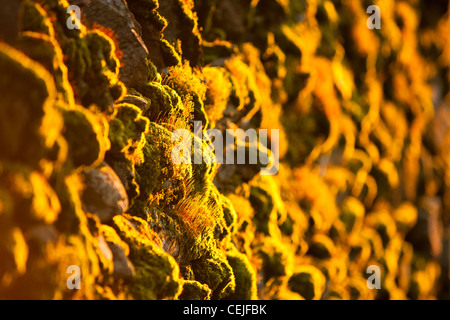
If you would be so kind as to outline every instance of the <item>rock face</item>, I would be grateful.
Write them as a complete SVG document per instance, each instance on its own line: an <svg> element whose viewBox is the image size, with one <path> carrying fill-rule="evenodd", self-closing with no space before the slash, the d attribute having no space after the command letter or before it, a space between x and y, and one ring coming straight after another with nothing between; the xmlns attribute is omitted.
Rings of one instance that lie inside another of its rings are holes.
<svg viewBox="0 0 450 320"><path fill-rule="evenodd" d="M91 27L100 29L109 35L116 42L118 57L121 63L120 74L120 80L128 86L133 86L146 81L148 74L146 63L146 59L148 55L148 50L141 38L141 27L135 19L124 0L75 0L70 3L79 6L81 10L81 18L82 22Z"/></svg>
<svg viewBox="0 0 450 320"><path fill-rule="evenodd" d="M129 203L126 191L122 183L116 173L107 165L102 165L101 167L90 170L83 173L83 180L85 187L82 196L83 207L87 212L91 212L95 214L99 217L101 222L106 222L111 220L114 216L126 212Z"/></svg>
<svg viewBox="0 0 450 320"><path fill-rule="evenodd" d="M229 0L0 0L0 299L304 299L432 299L449 297L450 171L450 14L449 0L378 1L384 16L382 30L367 29L366 1ZM67 289L68 266L78 266L82 275L80 290ZM81 10L80 30L67 28L68 5L78 5ZM369 290L367 269L379 270L381 290ZM213 146L231 161L221 164L214 160ZM269 167L279 163L277 174L267 175ZM267 164L268 157L280 159Z"/></svg>

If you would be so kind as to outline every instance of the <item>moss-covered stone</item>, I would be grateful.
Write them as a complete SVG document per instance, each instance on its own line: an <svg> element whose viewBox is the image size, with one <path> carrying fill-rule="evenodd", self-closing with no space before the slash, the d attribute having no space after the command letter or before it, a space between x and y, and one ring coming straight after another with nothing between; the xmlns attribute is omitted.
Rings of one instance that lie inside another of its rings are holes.
<svg viewBox="0 0 450 320"><path fill-rule="evenodd" d="M217 251L211 255L197 260L193 260L191 264L195 277L195 279L201 283L207 284L212 291L211 299L220 299L226 297L234 291L236 286L235 279L232 269L224 256Z"/></svg>
<svg viewBox="0 0 450 320"><path fill-rule="evenodd" d="M300 294L307 300L316 300L321 298L321 296L325 289L325 277L318 269L313 266L301 266L296 273L295 273L289 278L288 285L291 290Z"/></svg>
<svg viewBox="0 0 450 320"><path fill-rule="evenodd" d="M136 274L129 286L130 294L136 299L172 299L177 298L182 289L182 282L179 278L179 269L178 265L172 257L164 252L153 240L149 235L149 231L147 223L139 218L135 217L130 220L123 216L116 216L114 219L114 227L121 238L124 241L129 245L130 251L129 257L135 269ZM142 228L148 232L142 232ZM141 226L140 231L138 226Z"/></svg>
<svg viewBox="0 0 450 320"><path fill-rule="evenodd" d="M35 168L41 159L48 155L62 129L63 125L61 114L54 106L56 98L56 90L52 77L44 68L21 53L5 44L0 44L0 69L2 73L0 77L0 88L3 96L0 101L1 123L0 147L2 150L0 158L27 164Z"/></svg>
<svg viewBox="0 0 450 320"><path fill-rule="evenodd" d="M307 254L319 259L328 259L335 255L335 248L334 244L332 240L326 236L317 234L313 237L310 244Z"/></svg>
<svg viewBox="0 0 450 320"><path fill-rule="evenodd" d="M246 255L239 252L234 248L227 252L227 258L228 262L232 268L235 279L236 287L234 293L227 297L227 299L240 300L253 300L257 298L256 281L256 274L253 267L248 260Z"/></svg>
<svg viewBox="0 0 450 320"><path fill-rule="evenodd" d="M183 283L183 290L179 297L180 300L209 300L211 296L211 289L205 284L201 284L200 282L191 280L185 280Z"/></svg>

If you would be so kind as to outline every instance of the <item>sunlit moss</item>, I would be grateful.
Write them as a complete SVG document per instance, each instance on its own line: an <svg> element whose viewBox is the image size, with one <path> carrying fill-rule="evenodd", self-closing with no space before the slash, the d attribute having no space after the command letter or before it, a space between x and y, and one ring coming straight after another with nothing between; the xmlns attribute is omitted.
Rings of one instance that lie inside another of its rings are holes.
<svg viewBox="0 0 450 320"><path fill-rule="evenodd" d="M179 269L178 265L173 258L156 245L154 241L145 234L135 229L134 223L128 220L123 216L116 216L114 219L114 227L123 241L129 245L130 251L129 257L135 269L136 275L133 279L129 289L135 299L169 299L177 298L181 291L182 287L182 283L179 277ZM138 218L132 218L141 225L147 225L146 221L142 221Z"/></svg>
<svg viewBox="0 0 450 320"><path fill-rule="evenodd" d="M192 280L185 280L183 283L183 290L179 297L180 300L209 300L211 296L211 289L205 284L201 284L200 282Z"/></svg>
<svg viewBox="0 0 450 320"><path fill-rule="evenodd" d="M0 44L0 67L3 71L0 80L0 88L3 93L0 105L0 110L2 114L0 146L2 150L2 157L34 166L49 153L49 149L52 147L61 131L63 125L61 115L54 107L56 96L55 86L52 77L42 66L28 58L20 52L4 44ZM28 110L25 114L18 110Z"/></svg>
<svg viewBox="0 0 450 320"><path fill-rule="evenodd" d="M236 285L235 292L231 295L227 297L227 299L242 300L253 300L257 298L256 285L256 275L252 265L249 263L248 259L243 253L239 253L235 248L227 252L227 259L233 271L235 277Z"/></svg>
<svg viewBox="0 0 450 320"><path fill-rule="evenodd" d="M207 67L202 70L202 74L203 74L206 80L206 85L208 89L206 92L206 98L205 110L211 122L214 128L214 123L223 117L223 113L227 106L227 105L231 91L231 84L227 77L222 68Z"/></svg>
<svg viewBox="0 0 450 320"><path fill-rule="evenodd" d="M318 269L313 266L300 266L293 275L289 278L288 286L291 290L300 294L307 300L316 300L321 298L321 296L325 289L325 277Z"/></svg>
<svg viewBox="0 0 450 320"><path fill-rule="evenodd" d="M211 299L219 299L227 297L230 294L234 292L236 286L234 273L228 262L223 254L217 251L200 259L192 261L191 263L194 273L195 279L202 283L206 283L212 291Z"/></svg>
<svg viewBox="0 0 450 320"><path fill-rule="evenodd" d="M126 4L137 22L135 31L148 48L147 79L127 89L119 79L121 54L116 31L97 24L69 30L66 25L68 1L62 0L21 1L17 38L0 46L0 298L61 299L430 299L446 297L447 267L439 261L439 248L427 253L419 243L406 241L418 235L441 244L447 219L450 175L448 122L449 84L449 16L443 9L446 5L415 3L385 1L378 3L383 13L382 30L366 28L365 4L357 1L309 1L307 6L298 1L254 1L250 3L178 0L162 4L155 0L126 0ZM258 152L279 149L280 169L276 176L259 175L262 165L218 165L211 150L193 129L192 121L202 121L202 132L210 128L279 129L279 141L257 144ZM84 211L82 172L105 161L115 171L128 194L131 204L127 214L116 216L109 225L102 225L96 215ZM178 141L171 141L175 129L188 129L191 144L182 164L174 164L171 152ZM130 266L130 276L116 276L110 246L122 251ZM81 290L67 290L67 265L79 265L83 274ZM367 266L381 266L381 290L367 288ZM417 206L424 201L432 203L426 210ZM432 220L423 225L422 215ZM202 163L192 163L201 154Z"/></svg>

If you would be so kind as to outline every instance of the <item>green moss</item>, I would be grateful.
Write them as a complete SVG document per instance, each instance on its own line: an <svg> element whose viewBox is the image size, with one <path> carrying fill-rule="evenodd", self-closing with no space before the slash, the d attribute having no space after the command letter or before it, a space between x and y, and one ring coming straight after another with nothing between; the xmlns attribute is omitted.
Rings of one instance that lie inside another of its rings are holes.
<svg viewBox="0 0 450 320"><path fill-rule="evenodd" d="M212 291L212 299L221 299L227 296L233 292L235 288L235 280L232 269L223 255L219 251L201 259L195 260L191 262L191 265L195 276L195 280L208 285L208 286Z"/></svg>
<svg viewBox="0 0 450 320"><path fill-rule="evenodd" d="M119 236L115 230L115 229L110 226L106 225L101 225L99 228L99 233L104 237L105 241L109 244L115 244L121 247L121 248L126 256L128 256L130 251L128 244L123 241L122 240Z"/></svg>
<svg viewBox="0 0 450 320"><path fill-rule="evenodd" d="M4 44L0 44L0 89L2 96L0 103L0 138L1 158L28 164L33 167L37 166L40 160L49 153L62 129L62 118L59 112L53 107L56 97L55 86L51 75L40 65L28 58L20 52Z"/></svg>
<svg viewBox="0 0 450 320"><path fill-rule="evenodd" d="M178 65L169 69L168 75L164 78L164 82L170 87L175 90L180 97L184 105L190 107L186 111L185 116L197 121L201 121L203 126L202 131L207 129L209 121L204 106L205 95L207 88L205 83L203 77L197 69L192 69L186 61L183 65Z"/></svg>
<svg viewBox="0 0 450 320"><path fill-rule="evenodd" d="M294 273L289 279L288 284L289 289L302 295L305 299L309 300L320 299L322 294L325 289L325 277L318 269L313 266L301 266L299 272Z"/></svg>
<svg viewBox="0 0 450 320"><path fill-rule="evenodd" d="M285 235L288 236L292 236L292 235L294 232L294 227L295 223L289 214L288 214L286 218L283 222L279 227L281 232Z"/></svg>
<svg viewBox="0 0 450 320"><path fill-rule="evenodd" d="M47 16L45 10L38 4L30 0L25 0L22 4L22 14L21 25L20 27L21 31L32 31L39 32L45 34L49 36L53 36L53 27Z"/></svg>
<svg viewBox="0 0 450 320"><path fill-rule="evenodd" d="M142 116L141 110L132 104L122 103L115 106L117 113L113 120L109 124L109 139L111 143L111 148L106 154L106 160L114 169L120 178L127 192L129 199L137 197L139 193L139 187L135 179L135 165L144 162L143 148L146 142L144 134L148 132L149 122L147 118Z"/></svg>
<svg viewBox="0 0 450 320"><path fill-rule="evenodd" d="M109 124L109 137L111 144L111 150L110 154L114 155L118 157L122 154L135 165L143 162L142 150L145 144L145 135L149 129L149 122L147 118L142 116L141 110L137 107L133 105L124 103L115 106L117 113L115 117Z"/></svg>
<svg viewBox="0 0 450 320"><path fill-rule="evenodd" d="M149 60L147 60L147 62L148 68L150 72L149 74L149 78L148 78L150 82L156 82L161 83L162 78L157 69L155 65Z"/></svg>
<svg viewBox="0 0 450 320"><path fill-rule="evenodd" d="M167 40L163 39L161 41L161 51L164 62L167 66L173 66L177 65L181 63L181 58L170 43Z"/></svg>
<svg viewBox="0 0 450 320"><path fill-rule="evenodd" d="M315 235L312 240L309 247L307 254L319 259L328 259L332 257L335 253L335 248L333 243L331 239L323 235Z"/></svg>
<svg viewBox="0 0 450 320"><path fill-rule="evenodd" d="M184 108L180 98L174 90L167 86L156 82L151 82L147 84L136 88L149 102L149 107L143 112L146 117L155 122L166 122L171 123L183 115Z"/></svg>
<svg viewBox="0 0 450 320"><path fill-rule="evenodd" d="M26 32L21 34L15 46L19 48L29 57L43 65L48 71L52 73L58 94L66 104L73 105L74 102L73 91L68 80L68 75L67 68L63 61L63 55L58 43L55 39L40 33L30 32Z"/></svg>
<svg viewBox="0 0 450 320"><path fill-rule="evenodd" d="M60 58L59 47L61 48L68 71L69 79L74 88L76 101L86 107L95 104L102 112L111 111L112 104L122 96L125 90L123 84L118 80L119 62L115 54L115 45L113 40L99 30L88 30L82 25L80 29L70 29L66 27L68 1L45 0L45 10L38 6L25 4L22 30L46 34L51 39L58 39L59 46L52 44L57 48L56 52ZM54 74L58 87L68 89L65 66L61 63L56 63L60 70L56 70ZM44 19L46 26L45 30L37 21ZM36 51L30 53L36 55Z"/></svg>
<svg viewBox="0 0 450 320"><path fill-rule="evenodd" d="M221 204L222 204L223 215L227 228L228 226L229 233L233 234L236 230L237 226L236 227L237 221L237 215L232 203L228 198L223 195L220 195Z"/></svg>
<svg viewBox="0 0 450 320"><path fill-rule="evenodd" d="M227 259L233 271L235 277L235 281L236 285L234 293L227 297L227 299L238 300L253 300L257 298L256 281L256 274L247 257L245 254L239 253L235 248L227 252Z"/></svg>
<svg viewBox="0 0 450 320"><path fill-rule="evenodd" d="M289 267L289 259L287 253L283 251L283 247L279 244L274 241L267 240L259 249L258 253L262 260L262 266L261 271L265 282L269 281L271 278L275 278L287 275L287 267Z"/></svg>
<svg viewBox="0 0 450 320"><path fill-rule="evenodd" d="M129 257L135 269L136 273L130 284L129 290L134 299L170 299L177 298L181 291L182 287L182 282L179 278L179 269L178 265L172 257L164 252L148 235L149 229L143 226L147 223L136 217L129 220L124 216L117 216L113 218L114 224L113 226L123 241L124 241L130 246L130 253ZM148 232L141 233L142 229L146 229ZM135 228L136 224L141 227Z"/></svg>
<svg viewBox="0 0 450 320"><path fill-rule="evenodd" d="M194 3L190 1L182 1L178 0L172 2L171 9L175 17L171 18L173 26L169 23L165 33L169 37L173 40L177 39L181 40L181 49L183 58L184 58L190 61L191 65L200 65L202 61L201 40L201 36L198 27L197 16L195 12L193 12L194 7ZM177 24L174 24L176 20Z"/></svg>
<svg viewBox="0 0 450 320"><path fill-rule="evenodd" d="M183 290L179 297L180 300L209 300L211 297L211 289L205 284L201 284L200 282L191 280L185 280L183 283Z"/></svg>
<svg viewBox="0 0 450 320"><path fill-rule="evenodd" d="M128 6L143 29L143 39L150 51L150 57L163 61L153 61L159 68L173 66L179 64L181 60L181 58L172 45L167 40L163 38L163 32L168 24L167 20L158 12L159 5L158 1L152 0L132 0L127 2Z"/></svg>
<svg viewBox="0 0 450 320"><path fill-rule="evenodd" d="M119 100L125 90L123 84L119 81L118 76L120 63L115 54L115 47L114 42L101 31L96 30L87 32L83 40L85 41L90 54L89 58L86 62L86 69L83 78L84 85L78 87L86 90L81 90L80 94L83 105L88 106L94 103L103 111L106 111L113 106L114 101Z"/></svg>
<svg viewBox="0 0 450 320"><path fill-rule="evenodd" d="M136 180L140 187L140 193L139 200L146 204L160 205L164 208L170 208L170 205L179 200L185 195L185 185L188 179L192 177L192 167L187 164L176 165L172 162L171 153L175 143L171 141L172 134L169 130L151 121L148 134L146 136L146 144L143 149L144 158L144 162L136 166Z"/></svg>
<svg viewBox="0 0 450 320"><path fill-rule="evenodd" d="M103 161L106 152L110 147L110 142L107 136L108 130L108 125L101 116L96 115L88 110L76 105L73 109L62 107L61 110L64 120L65 127L63 136L68 141L68 162L74 167L98 165Z"/></svg>
<svg viewBox="0 0 450 320"><path fill-rule="evenodd" d="M152 24L157 31L162 32L167 25L167 21L156 11L159 7L158 0L131 0L127 2L128 6L135 16L137 20L141 23L146 20Z"/></svg>
<svg viewBox="0 0 450 320"><path fill-rule="evenodd" d="M194 188L191 181L187 186L187 193L181 200L177 202L173 209L168 211L171 216L176 220L179 227L182 232L177 235L180 246L180 262L187 263L192 260L202 259L202 257L211 255L221 243L228 241L225 237L227 234L222 209L218 200L212 187L200 191Z"/></svg>
<svg viewBox="0 0 450 320"><path fill-rule="evenodd" d="M249 199L251 203L253 208L255 209L254 222L256 226L256 230L265 234L269 235L269 225L272 213L274 206L272 198L268 191L256 186L252 186L250 192L250 197Z"/></svg>

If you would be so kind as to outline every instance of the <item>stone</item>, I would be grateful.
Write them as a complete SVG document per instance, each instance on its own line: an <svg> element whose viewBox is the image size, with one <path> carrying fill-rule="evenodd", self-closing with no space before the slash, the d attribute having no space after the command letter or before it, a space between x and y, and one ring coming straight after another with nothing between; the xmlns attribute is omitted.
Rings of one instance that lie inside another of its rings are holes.
<svg viewBox="0 0 450 320"><path fill-rule="evenodd" d="M133 266L125 254L123 250L120 245L113 243L109 243L109 247L111 250L113 257L114 271L114 275L120 278L127 280L131 280L135 275L135 271Z"/></svg>
<svg viewBox="0 0 450 320"><path fill-rule="evenodd" d="M146 110L149 105L149 103L143 98L135 96L128 95L122 99L121 103L127 103L132 104L136 106L143 111Z"/></svg>
<svg viewBox="0 0 450 320"><path fill-rule="evenodd" d="M114 171L107 164L102 164L101 166L82 173L85 188L82 194L82 200L83 208L85 211L93 213L97 215L102 223L108 222L116 215L124 213L128 208L129 203L126 191L120 179Z"/></svg>
<svg viewBox="0 0 450 320"><path fill-rule="evenodd" d="M119 59L121 63L120 74L120 79L126 86L131 87L141 83L145 83L149 74L146 59L148 55L148 50L141 37L141 28L128 8L127 3L123 0L75 0L70 3L79 6L81 10L81 21L86 25L90 27L101 25L104 28L112 30L116 37L118 48L122 53Z"/></svg>

